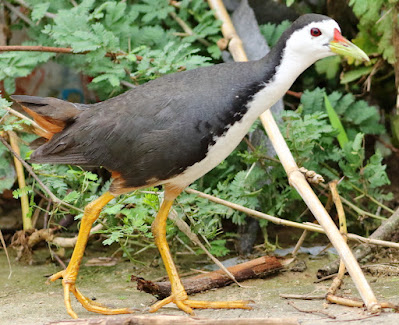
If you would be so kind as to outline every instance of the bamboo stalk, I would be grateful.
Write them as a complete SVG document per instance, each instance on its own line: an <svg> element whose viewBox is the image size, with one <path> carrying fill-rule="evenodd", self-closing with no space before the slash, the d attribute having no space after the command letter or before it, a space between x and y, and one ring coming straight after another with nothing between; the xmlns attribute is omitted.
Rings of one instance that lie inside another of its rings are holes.
<svg viewBox="0 0 399 325"><path fill-rule="evenodd" d="M22 193L21 198L20 196L22 213L23 229L27 230L32 228L32 219L28 217L29 209L29 201L27 193ZM14 156L14 162L17 175L19 188L22 189L26 187L24 171L23 167L20 161ZM20 148L19 148L17 135L12 131L7 131L10 141L10 145L17 154L20 155Z"/></svg>
<svg viewBox="0 0 399 325"><path fill-rule="evenodd" d="M296 163L276 123L270 110L268 109L259 117L288 176L289 183L297 190L319 223L323 228L331 242L337 250L341 258L344 262L369 312L376 313L380 311L381 307L377 302L376 298L363 273L352 253L331 218L306 180L303 174L299 171ZM246 55L241 42L237 34L230 18L221 0L208 0L210 6L215 12L216 17L223 22L222 28L222 32L225 37L230 40L229 49L235 61L246 61Z"/></svg>

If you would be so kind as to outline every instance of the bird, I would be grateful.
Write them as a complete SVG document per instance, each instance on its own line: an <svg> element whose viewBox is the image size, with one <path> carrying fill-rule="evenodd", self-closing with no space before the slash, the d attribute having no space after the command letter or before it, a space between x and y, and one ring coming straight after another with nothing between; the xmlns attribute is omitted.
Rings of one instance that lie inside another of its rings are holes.
<svg viewBox="0 0 399 325"><path fill-rule="evenodd" d="M112 183L109 190L85 207L75 248L67 268L51 276L50 282L62 278L65 306L70 316L78 318L71 306L71 292L87 310L103 314L120 314L133 312L129 308L111 309L101 305L84 296L75 284L91 227L106 204L119 195L152 186L164 186L164 197L152 226L153 235L171 283L171 295L151 306L149 311L154 312L172 302L183 311L192 315L195 308L234 308L251 309L251 301L201 301L189 299L180 279L166 240L166 221L174 200L185 188L219 164L235 149L256 119L282 97L301 73L319 59L338 54L360 60L369 61L368 56L358 47L342 36L340 27L336 21L326 16L317 14L306 14L298 18L282 35L277 43L265 57L257 61L223 63L165 75L102 102L91 104L72 103L55 98L20 95L10 96L42 127L35 132L47 141L31 153L30 159L32 163L66 164L84 166L102 166L111 172Z"/></svg>

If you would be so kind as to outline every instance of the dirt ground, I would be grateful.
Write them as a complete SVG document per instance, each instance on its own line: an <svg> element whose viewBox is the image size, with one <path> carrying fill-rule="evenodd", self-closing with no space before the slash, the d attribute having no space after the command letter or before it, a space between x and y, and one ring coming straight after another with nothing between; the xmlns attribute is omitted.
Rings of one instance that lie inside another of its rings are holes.
<svg viewBox="0 0 399 325"><path fill-rule="evenodd" d="M196 310L196 316L211 318L254 318L287 317L296 318L300 324L308 325L321 324L346 324L350 321L350 325L367 324L399 324L399 315L387 310L378 316L371 317L364 310L327 304L322 300L305 301L299 300L292 301L299 309L318 311L312 314L298 311L285 300L279 297L279 293L323 295L331 282L314 283L317 268L327 262L327 257L314 261L304 254L301 258L306 261L308 267L305 272L284 272L269 278L244 281L242 289L235 285L195 295L195 299L208 300L227 300L250 299L255 301L254 310ZM12 261L12 277L8 279L9 271L4 252L0 251L0 323L4 325L45 324L52 321L69 320L63 304L61 281L49 285L45 284L46 277L59 270L58 266L50 262L28 266ZM155 279L164 275L162 266L152 267L120 261L116 266L83 266L78 278L78 287L89 297L95 297L97 301L112 307L129 307L140 310L137 313L145 313L145 309L156 301L151 295L136 290L135 284L130 282L131 274L139 275L149 279ZM399 303L399 278L390 276L375 277L367 276L379 300ZM81 318L95 318L100 316L84 310L73 298L73 308ZM351 281L347 279L341 292L348 296L359 296ZM183 313L170 304L157 313L183 316ZM176 261L183 273L189 266L179 256ZM44 247L40 252L35 254L37 260L47 260L44 258L38 259L38 255L48 256L48 252ZM201 265L191 265L200 269ZM16 255L11 251L13 260ZM317 312L327 313L330 317Z"/></svg>

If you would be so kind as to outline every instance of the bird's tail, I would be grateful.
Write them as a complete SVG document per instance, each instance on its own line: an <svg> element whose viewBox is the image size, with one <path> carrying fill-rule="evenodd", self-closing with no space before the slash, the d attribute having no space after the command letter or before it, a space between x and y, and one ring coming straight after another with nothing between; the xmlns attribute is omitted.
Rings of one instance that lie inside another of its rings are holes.
<svg viewBox="0 0 399 325"><path fill-rule="evenodd" d="M60 132L64 129L68 122L75 118L82 111L83 105L73 103L50 97L41 97L21 95L14 95L10 97L17 102L34 120L38 124L40 128L35 128L34 130L36 134L48 140L52 138L55 134Z"/></svg>

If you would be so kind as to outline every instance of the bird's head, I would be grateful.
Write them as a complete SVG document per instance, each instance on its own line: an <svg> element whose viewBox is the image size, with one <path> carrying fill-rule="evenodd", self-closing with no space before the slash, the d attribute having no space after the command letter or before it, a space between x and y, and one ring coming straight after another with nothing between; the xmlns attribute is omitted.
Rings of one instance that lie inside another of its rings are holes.
<svg viewBox="0 0 399 325"><path fill-rule="evenodd" d="M337 54L365 61L369 61L368 56L358 47L342 36L340 27L336 21L326 16L314 14L308 14L302 16L296 20L288 30L284 33L282 37L286 44L285 48L290 52L290 55L296 56L299 60L312 61L310 64L319 59Z"/></svg>

